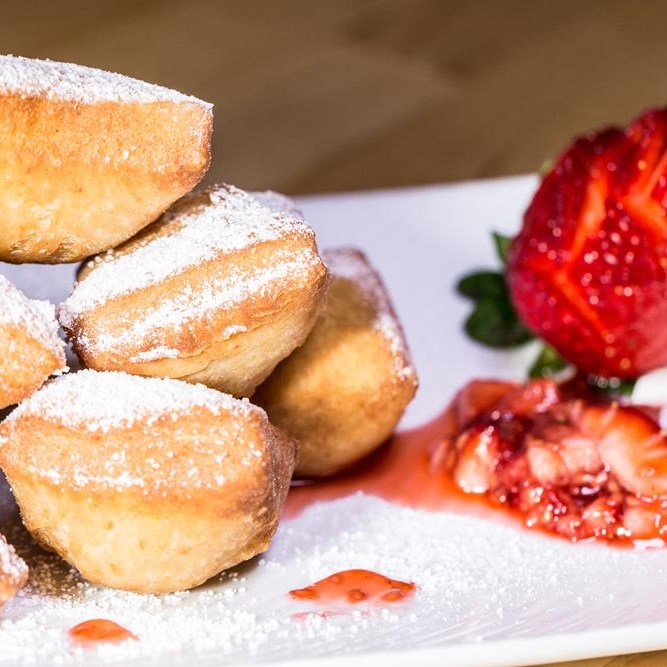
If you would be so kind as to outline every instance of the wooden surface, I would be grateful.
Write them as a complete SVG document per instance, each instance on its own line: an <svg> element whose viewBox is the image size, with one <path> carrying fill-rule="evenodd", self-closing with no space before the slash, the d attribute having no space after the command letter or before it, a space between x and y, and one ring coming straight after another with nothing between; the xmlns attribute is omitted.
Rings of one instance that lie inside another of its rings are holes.
<svg viewBox="0 0 667 667"><path fill-rule="evenodd" d="M3 4L0 10L0 43L5 53L65 60L113 70L194 94L215 103L214 157L208 182L223 180L248 188L272 188L295 194L412 185L536 171L543 161L559 152L572 135L610 122L625 122L646 106L667 104L667 3L657 1L493 0L304 0L300 1L118 0L108 3L39 1ZM568 667L656 667L667 663L667 652L567 663Z"/></svg>
<svg viewBox="0 0 667 667"><path fill-rule="evenodd" d="M667 651L645 653L611 657L597 658L589 660L555 663L543 667L664 667L667 663Z"/></svg>

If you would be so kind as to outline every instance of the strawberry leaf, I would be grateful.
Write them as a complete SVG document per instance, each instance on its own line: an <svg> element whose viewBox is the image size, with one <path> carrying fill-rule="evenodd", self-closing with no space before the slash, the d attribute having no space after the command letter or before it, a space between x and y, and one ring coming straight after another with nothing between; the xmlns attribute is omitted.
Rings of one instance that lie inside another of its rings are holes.
<svg viewBox="0 0 667 667"><path fill-rule="evenodd" d="M497 232L493 232L492 234L494 242L497 255L501 262L504 268L507 263L507 257L510 245L512 238L501 234Z"/></svg>
<svg viewBox="0 0 667 667"><path fill-rule="evenodd" d="M495 348L506 348L520 345L532 339L533 335L519 320L510 299L503 271L482 270L473 272L460 279L456 285L457 292L462 296L475 302L474 310L465 322L464 328L468 336L481 344ZM497 254L504 267L511 238L495 232L493 238Z"/></svg>
<svg viewBox="0 0 667 667"><path fill-rule="evenodd" d="M587 382L592 386L603 393L613 397L626 396L631 396L636 380L634 379L628 379L610 378L594 375L588 375Z"/></svg>
<svg viewBox="0 0 667 667"><path fill-rule="evenodd" d="M560 371L567 367L567 363L558 353L554 348L547 344L544 344L541 349L535 361L529 370L529 377L534 378L551 377Z"/></svg>
<svg viewBox="0 0 667 667"><path fill-rule="evenodd" d="M456 286L457 292L462 296L475 301L485 298L491 298L503 297L507 294L507 290L503 276L500 272L486 271L481 271L469 274L460 279Z"/></svg>
<svg viewBox="0 0 667 667"><path fill-rule="evenodd" d="M516 346L531 340L533 336L518 319L506 293L505 295L493 298L485 297L478 300L472 313L467 319L464 325L466 333L474 340L490 347L499 348L504 348Z"/></svg>

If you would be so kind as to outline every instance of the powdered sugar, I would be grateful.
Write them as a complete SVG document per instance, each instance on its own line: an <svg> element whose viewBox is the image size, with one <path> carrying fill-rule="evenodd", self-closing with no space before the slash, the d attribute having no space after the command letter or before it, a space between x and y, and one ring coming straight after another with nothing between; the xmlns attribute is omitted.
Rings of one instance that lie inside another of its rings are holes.
<svg viewBox="0 0 667 667"><path fill-rule="evenodd" d="M23 97L44 97L51 100L64 100L92 104L104 102L137 103L145 103L165 101L176 102L192 102L211 109L211 104L173 90L114 73L75 64L33 59L9 55L0 55L0 94L17 94Z"/></svg>
<svg viewBox="0 0 667 667"><path fill-rule="evenodd" d="M64 326L70 326L76 317L105 301L158 283L191 267L261 242L278 239L290 234L304 234L313 239L313 233L302 219L281 214L276 214L250 195L232 186L220 185L203 193L207 201L174 213L167 212L163 218L165 224L175 223L169 233L156 237L129 253L117 255L112 251L100 257L90 274L76 286L72 294L60 307L59 316Z"/></svg>
<svg viewBox="0 0 667 667"><path fill-rule="evenodd" d="M4 276L0 275L0 325L9 324L17 326L24 330L27 335L42 343L57 358L62 358L62 371L66 371L65 354L65 345L58 335L58 323L56 319L54 306L46 301L29 299Z"/></svg>
<svg viewBox="0 0 667 667"><path fill-rule="evenodd" d="M305 252L283 256L280 251L274 255L275 262L270 266L253 266L230 275L226 279L213 280L196 292L186 289L170 298L158 303L115 331L97 335L93 344L83 336L79 336L80 347L98 350L112 350L141 341L145 345L162 340L163 333L171 328L179 328L191 321L205 321L211 314L224 310L232 310L235 304L241 302L250 294L261 296L271 293L278 294L286 282L301 286L310 269L319 265L320 261L317 255L311 252ZM136 355L135 360L142 361L180 356L179 352L162 355L160 344ZM247 325L239 323L226 326L216 340L222 341L247 330Z"/></svg>
<svg viewBox="0 0 667 667"><path fill-rule="evenodd" d="M270 190L264 191L255 191L250 193L253 197L262 203L275 213L285 213L292 216L303 218L303 213L294 200L280 193Z"/></svg>
<svg viewBox="0 0 667 667"><path fill-rule="evenodd" d="M157 345L139 353L129 359L132 362L148 362L160 359L178 358L182 353L178 349ZM134 338L136 332L140 331L142 327L136 325L140 322L144 322L143 318L137 318L130 328L121 333L117 336L107 335L97 342L101 346L105 346L121 344L126 344ZM236 334L246 332L248 327L241 325L229 325L220 333L219 340L224 341ZM148 311L147 315L155 317L160 321L164 322L164 318L158 307L157 309ZM179 308L178 301L174 304L177 311L183 312L184 308ZM79 342L85 346L85 340ZM203 298L203 293L198 294Z"/></svg>
<svg viewBox="0 0 667 667"><path fill-rule="evenodd" d="M146 362L158 359L173 358L177 358L180 353L178 349L172 348L162 345L158 345L150 349L139 353L130 359L133 362Z"/></svg>
<svg viewBox="0 0 667 667"><path fill-rule="evenodd" d="M91 432L106 432L118 428L125 428L140 420L148 423L166 414L178 415L195 407L204 408L214 414L227 411L245 414L258 409L246 401L238 400L228 395L205 387L167 378L146 378L118 372L99 372L91 370L84 370L74 374L66 375L49 383L14 410L6 420L10 423L24 416L36 415L71 428L82 428Z"/></svg>
<svg viewBox="0 0 667 667"><path fill-rule="evenodd" d="M374 327L387 341L394 360L394 371L397 378L404 380L411 377L416 378L416 372L412 363L402 330L389 300L388 294L379 277L371 267L362 253L355 248L326 249L322 254L323 260L334 278L338 277L352 281L365 295L376 310Z"/></svg>
<svg viewBox="0 0 667 667"><path fill-rule="evenodd" d="M245 475L244 467L262 468L270 434L259 430L268 424L264 411L243 399L237 399L207 387L167 378L148 378L121 373L85 370L55 379L21 404L7 418L1 427L4 462L8 469L18 469L67 490L123 490L132 488L145 495L191 498L197 491L221 487L228 481ZM42 419L42 426L25 426L25 420L33 417ZM71 436L67 433L49 437L59 426L76 432ZM39 438L25 433L26 428L36 428Z"/></svg>

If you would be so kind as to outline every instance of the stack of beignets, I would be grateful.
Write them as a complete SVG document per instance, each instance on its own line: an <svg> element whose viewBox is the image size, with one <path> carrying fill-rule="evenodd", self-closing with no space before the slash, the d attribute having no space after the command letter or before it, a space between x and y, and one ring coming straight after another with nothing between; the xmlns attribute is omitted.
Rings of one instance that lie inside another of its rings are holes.
<svg viewBox="0 0 667 667"><path fill-rule="evenodd" d="M299 439L298 473L303 476L331 475L369 453L389 435L415 391L416 377L401 329L380 279L360 251L343 249L325 255L334 277L327 299L331 274L318 254L314 234L293 201L273 191L248 193L229 185L216 185L200 192L189 192L202 177L210 161L211 106L195 98L113 74L70 65L0 55L0 261L55 263L85 258L71 294L59 307L58 319L85 369L46 381L67 369L52 304L28 300L0 276L0 406L21 402L0 425L0 464L18 502L25 525L39 542L57 552L92 582L140 592L166 592L188 588L266 549L276 528L296 463ZM25 582L25 569L0 534L0 606Z"/></svg>

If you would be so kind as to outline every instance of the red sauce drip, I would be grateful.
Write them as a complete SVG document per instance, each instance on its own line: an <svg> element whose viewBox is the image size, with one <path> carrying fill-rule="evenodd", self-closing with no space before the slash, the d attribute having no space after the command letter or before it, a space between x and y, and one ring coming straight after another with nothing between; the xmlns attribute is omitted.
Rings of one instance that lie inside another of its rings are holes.
<svg viewBox="0 0 667 667"><path fill-rule="evenodd" d="M120 643L127 640L138 640L138 637L125 628L112 621L104 619L92 619L83 622L69 629L68 633L72 642L77 645L87 647L96 645L102 643Z"/></svg>
<svg viewBox="0 0 667 667"><path fill-rule="evenodd" d="M312 602L322 605L341 603L356 605L361 603L365 605L395 603L404 601L415 593L417 587L414 583L395 580L372 571L361 569L353 569L335 573L307 587L289 591L289 595L296 600ZM330 612L319 613L326 617Z"/></svg>
<svg viewBox="0 0 667 667"><path fill-rule="evenodd" d="M463 388L454 402L439 416L425 425L413 430L397 433L377 451L350 470L331 478L298 484L290 489L284 513L287 518L298 516L307 507L317 502L328 501L349 496L359 492L375 496L397 504L432 511L445 509L475 515L488 515L489 505L482 497L464 495L438 467L432 455L444 438L456 434L461 421L494 402L512 385L498 381L475 381ZM461 410L470 411L470 415L461 414Z"/></svg>

